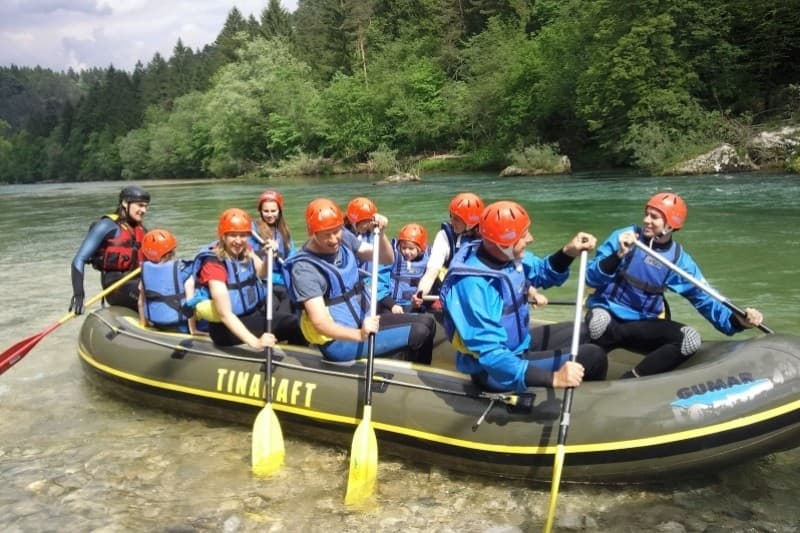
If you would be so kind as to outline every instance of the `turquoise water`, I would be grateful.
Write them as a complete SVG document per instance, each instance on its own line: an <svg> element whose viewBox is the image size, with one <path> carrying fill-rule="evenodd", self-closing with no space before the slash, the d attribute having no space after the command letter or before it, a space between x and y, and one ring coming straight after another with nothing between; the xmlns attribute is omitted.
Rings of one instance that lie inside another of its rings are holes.
<svg viewBox="0 0 800 533"><path fill-rule="evenodd" d="M292 439L287 440L287 466L277 478L264 481L249 478L249 428L229 427L153 412L107 398L86 384L74 352L80 318L68 322L46 337L24 360L0 378L0 509L8 531L72 530L301 531L341 530L370 531L402 527L414 531L536 531L543 523L550 487L459 475L388 458L380 459L380 508L366 515L343 510L340 499L347 472L346 451ZM423 183L378 186L368 179L352 177L264 181L153 182L144 184L154 196L146 225L169 229L179 238L179 254L186 257L215 237L217 215L228 206L254 211L259 192L272 187L283 193L287 218L296 241L304 238L303 210L310 199L326 195L343 205L354 196L369 196L389 218L391 233L411 221L425 224L432 239L454 193L471 190L488 201L512 199L522 203L533 217L534 252L543 255L554 251L581 229L604 239L614 228L641 221L644 202L652 193L667 189L683 195L689 206L687 225L677 236L718 291L740 306L756 306L764 312L766 324L778 332L798 332L797 308L800 296L799 176L772 174L723 175L661 178L608 172L555 177L501 179L489 174L423 176ZM724 471L712 478L660 487L566 487L560 496L557 528L603 531L743 531L748 530L797 531L800 451L794 450ZM70 297L69 263L90 222L113 209L121 183L0 186L0 284L0 336L5 348L63 317ZM673 316L698 327L705 338L723 338L689 306L673 296ZM543 319L570 320L573 312L566 306L541 311ZM573 299L575 279L548 293L551 299ZM87 296L99 292L98 274L87 270Z"/></svg>

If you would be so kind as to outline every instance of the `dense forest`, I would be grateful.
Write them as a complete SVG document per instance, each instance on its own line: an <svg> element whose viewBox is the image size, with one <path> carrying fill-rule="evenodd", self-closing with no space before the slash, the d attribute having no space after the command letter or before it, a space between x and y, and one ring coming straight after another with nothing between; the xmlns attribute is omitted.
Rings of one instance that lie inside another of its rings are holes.
<svg viewBox="0 0 800 533"><path fill-rule="evenodd" d="M800 0L638 0L626 3L615 0L300 0L296 12L289 13L275 0L269 0L257 19L232 8L216 41L194 51L178 40L169 59L158 54L129 72L110 67L77 72L13 66L0 68L0 183L27 183L45 181L210 177L264 174L275 168L309 169L322 160L356 165L383 153L402 158L424 154L456 153L463 168L496 168L509 162L511 154L538 147L569 156L577 167L630 166L656 171L724 141L737 146L756 130L800 121Z"/></svg>

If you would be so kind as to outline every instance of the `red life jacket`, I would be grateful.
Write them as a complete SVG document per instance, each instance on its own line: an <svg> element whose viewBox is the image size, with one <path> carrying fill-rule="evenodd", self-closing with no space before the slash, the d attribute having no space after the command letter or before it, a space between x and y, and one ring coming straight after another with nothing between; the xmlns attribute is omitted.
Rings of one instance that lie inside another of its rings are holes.
<svg viewBox="0 0 800 533"><path fill-rule="evenodd" d="M104 241L92 260L92 265L97 269L103 271L116 271L127 272L139 266L144 260L141 247L145 232L144 228L140 225L132 226L125 222L121 222L117 213L103 216L116 222L119 228L117 235Z"/></svg>

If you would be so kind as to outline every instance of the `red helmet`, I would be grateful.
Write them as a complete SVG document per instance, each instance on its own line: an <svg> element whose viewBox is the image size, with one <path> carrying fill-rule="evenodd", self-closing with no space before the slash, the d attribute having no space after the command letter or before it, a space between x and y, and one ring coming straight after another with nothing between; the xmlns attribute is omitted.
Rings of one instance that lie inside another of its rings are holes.
<svg viewBox="0 0 800 533"><path fill-rule="evenodd" d="M523 207L513 201L498 201L487 206L482 215L480 223L480 232L483 239L503 247L508 247L513 245L523 237L530 227L531 219Z"/></svg>
<svg viewBox="0 0 800 533"><path fill-rule="evenodd" d="M244 210L236 208L231 208L224 211L219 218L218 227L218 236L221 237L228 233L250 233L252 229L252 224L250 216Z"/></svg>
<svg viewBox="0 0 800 533"><path fill-rule="evenodd" d="M257 206L257 210L260 211L263 203L267 201L272 201L276 202L280 211L284 210L283 209L283 200L282 196L279 192L272 190L267 190L262 192L259 198Z"/></svg>
<svg viewBox="0 0 800 533"><path fill-rule="evenodd" d="M156 262L160 261L163 257L174 250L177 246L177 241L173 235L168 231L160 229L155 229L146 233L143 239L142 246L142 253L149 261Z"/></svg>
<svg viewBox="0 0 800 533"><path fill-rule="evenodd" d="M483 202L480 197L473 193L466 192L457 194L450 202L449 209L450 213L455 215L462 219L467 226L468 229L479 224L484 207Z"/></svg>
<svg viewBox="0 0 800 533"><path fill-rule="evenodd" d="M310 202L307 207L305 213L305 218L309 236L321 231L331 230L343 225L344 221L343 216L339 208L332 200L325 198L319 198Z"/></svg>
<svg viewBox="0 0 800 533"><path fill-rule="evenodd" d="M418 246L423 253L427 247L427 232L424 227L416 223L410 223L402 226L398 233L398 240L403 240L412 242Z"/></svg>
<svg viewBox="0 0 800 533"><path fill-rule="evenodd" d="M648 201L646 205L660 212L665 219L666 223L674 230L680 229L683 225L687 216L687 206L681 197L676 194L668 192L660 192L651 197Z"/></svg>
<svg viewBox="0 0 800 533"><path fill-rule="evenodd" d="M351 200L348 205L346 211L346 215L349 221L353 224L366 220L370 220L377 212L377 207L370 199L363 197L356 197Z"/></svg>

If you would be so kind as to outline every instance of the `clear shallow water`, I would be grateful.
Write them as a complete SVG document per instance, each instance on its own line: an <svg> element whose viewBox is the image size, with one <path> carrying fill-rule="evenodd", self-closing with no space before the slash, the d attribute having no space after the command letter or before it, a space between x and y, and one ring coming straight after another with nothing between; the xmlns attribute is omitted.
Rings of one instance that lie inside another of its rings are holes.
<svg viewBox="0 0 800 533"><path fill-rule="evenodd" d="M545 520L550 486L456 474L394 458L380 456L378 507L366 513L351 512L341 504L348 471L347 451L287 437L287 465L275 479L253 479L249 474L250 428L174 416L112 399L86 384L74 350L80 317L51 332L20 364L0 377L0 513L5 531L365 531L400 529L414 531L539 531ZM797 231L800 177L777 175L750 175L656 178L605 173L548 178L501 179L485 174L428 177L420 184L373 186L369 180L341 177L331 181L221 182L147 184L154 197L147 226L168 228L178 236L181 255L187 257L214 237L219 211L236 205L252 212L261 190L274 187L284 194L288 221L297 240L304 238L302 215L306 203L315 196L327 195L343 205L355 195L371 196L389 218L392 231L411 220L425 224L433 236L453 194L465 190L477 191L487 200L516 199L533 215L534 251L542 255L557 249L579 229L593 232L601 239L618 226L640 222L643 203L654 191L669 188L684 195L689 205L688 223L678 236L718 290L740 306L755 305L764 311L767 324L778 332L798 332L800 249ZM563 486L560 492L556 528L563 531L800 531L800 451L794 449L696 480L644 487ZM121 184L103 183L0 187L0 337L3 349L62 318L70 298L69 263L90 222L111 209ZM699 327L706 338L722 338L696 312L673 297L673 314ZM548 295L554 299L573 299L576 287L573 280ZM572 309L552 307L541 316L569 321ZM100 292L97 274L87 271L87 296Z"/></svg>

